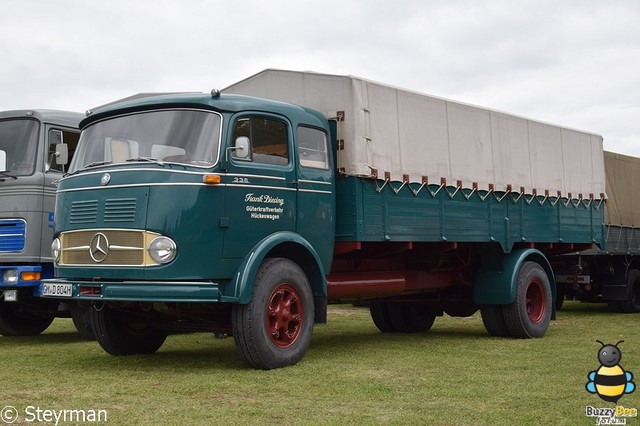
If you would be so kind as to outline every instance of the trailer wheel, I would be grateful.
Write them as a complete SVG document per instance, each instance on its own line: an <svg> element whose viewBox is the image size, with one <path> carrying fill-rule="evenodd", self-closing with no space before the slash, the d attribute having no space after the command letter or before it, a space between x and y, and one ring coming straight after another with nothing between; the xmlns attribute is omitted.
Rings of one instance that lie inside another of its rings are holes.
<svg viewBox="0 0 640 426"><path fill-rule="evenodd" d="M434 310L425 305L406 303L395 303L389 302L387 306L388 315L394 330L400 332L405 333L426 332L433 326L436 316Z"/></svg>
<svg viewBox="0 0 640 426"><path fill-rule="evenodd" d="M93 308L81 306L77 304L73 304L70 310L72 321L76 329L82 338L89 340L95 340L95 335L93 329L91 325L90 313Z"/></svg>
<svg viewBox="0 0 640 426"><path fill-rule="evenodd" d="M376 302L372 302L369 308L370 310L370 314L374 323L378 330L384 333L388 333L396 331L394 326L389 317L389 313L387 307L388 302L378 301Z"/></svg>
<svg viewBox="0 0 640 426"><path fill-rule="evenodd" d="M266 370L283 367L295 364L302 359L310 343L313 329L314 309L313 297L309 282L305 274L299 266L290 260L282 258L271 258L264 261L260 267L255 279L251 301L247 304L234 305L232 315L232 329L236 346L246 361L253 367Z"/></svg>
<svg viewBox="0 0 640 426"><path fill-rule="evenodd" d="M126 355L155 353L162 345L166 339L168 333L152 328L146 319L140 318L129 312L114 310L105 305L99 310L94 308L90 309L90 320L96 339L102 348L108 353L115 356Z"/></svg>
<svg viewBox="0 0 640 426"><path fill-rule="evenodd" d="M0 301L0 335L9 336L19 336L38 335L48 328L54 319L54 315L50 315L30 312L26 307L18 303Z"/></svg>
<svg viewBox="0 0 640 426"><path fill-rule="evenodd" d="M487 331L491 336L498 337L507 337L511 335L506 323L503 312L503 305L482 305L480 308L482 321Z"/></svg>
<svg viewBox="0 0 640 426"><path fill-rule="evenodd" d="M640 272L636 269L630 269L627 275L627 299L619 302L619 306L621 311L625 313L631 313L640 312Z"/></svg>
<svg viewBox="0 0 640 426"><path fill-rule="evenodd" d="M518 273L516 285L516 299L511 305L504 305L503 309L506 325L513 337L522 338L542 337L546 332L550 322L552 309L552 302L551 291L548 277L542 266L535 262L528 261L523 263Z"/></svg>

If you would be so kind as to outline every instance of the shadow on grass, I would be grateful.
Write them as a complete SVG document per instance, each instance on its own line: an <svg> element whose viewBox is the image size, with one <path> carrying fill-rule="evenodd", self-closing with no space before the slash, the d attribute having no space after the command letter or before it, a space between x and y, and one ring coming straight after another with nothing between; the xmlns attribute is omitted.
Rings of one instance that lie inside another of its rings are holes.
<svg viewBox="0 0 640 426"><path fill-rule="evenodd" d="M28 346L47 345L65 343L85 342L89 342L90 340L85 339L76 332L68 331L70 332L56 332L30 336L4 336L0 337L0 341L7 344L11 344L13 346Z"/></svg>

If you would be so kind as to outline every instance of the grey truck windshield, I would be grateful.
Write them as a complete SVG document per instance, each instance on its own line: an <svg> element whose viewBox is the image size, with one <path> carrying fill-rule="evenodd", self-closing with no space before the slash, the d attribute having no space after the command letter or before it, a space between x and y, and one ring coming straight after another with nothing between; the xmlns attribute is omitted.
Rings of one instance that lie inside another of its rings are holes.
<svg viewBox="0 0 640 426"><path fill-rule="evenodd" d="M85 128L82 132L78 147L69 171L73 172L79 169L93 165L143 161L184 164L199 167L211 167L216 163L220 138L221 118L219 114L200 110L180 109L182 110L157 110L120 116L99 121Z"/></svg>
<svg viewBox="0 0 640 426"><path fill-rule="evenodd" d="M19 119L15 120L0 120L0 149L6 152L6 171L2 175L13 176L24 176L33 174L36 160L39 125L37 121L29 119Z"/></svg>

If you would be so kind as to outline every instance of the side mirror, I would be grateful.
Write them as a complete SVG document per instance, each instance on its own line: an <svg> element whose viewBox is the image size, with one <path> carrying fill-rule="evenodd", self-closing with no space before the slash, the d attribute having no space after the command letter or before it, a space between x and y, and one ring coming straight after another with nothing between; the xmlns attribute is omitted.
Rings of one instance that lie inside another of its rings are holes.
<svg viewBox="0 0 640 426"><path fill-rule="evenodd" d="M236 137L235 143L233 148L232 148L234 152L233 155L236 158L243 159L247 159L249 156L249 146L250 142L248 137L244 136Z"/></svg>
<svg viewBox="0 0 640 426"><path fill-rule="evenodd" d="M3 172L7 171L6 166L6 153L4 150L0 150L0 172Z"/></svg>
<svg viewBox="0 0 640 426"><path fill-rule="evenodd" d="M56 164L59 165L64 165L68 164L68 145L64 143L60 143L55 145L55 153L54 155Z"/></svg>

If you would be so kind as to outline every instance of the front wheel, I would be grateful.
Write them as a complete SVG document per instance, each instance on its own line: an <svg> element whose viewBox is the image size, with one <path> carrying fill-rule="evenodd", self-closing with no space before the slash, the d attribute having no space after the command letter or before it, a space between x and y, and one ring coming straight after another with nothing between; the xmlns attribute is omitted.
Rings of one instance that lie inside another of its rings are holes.
<svg viewBox="0 0 640 426"><path fill-rule="evenodd" d="M511 336L519 338L543 337L550 323L552 308L552 302L551 289L548 276L542 266L535 262L528 261L523 263L518 273L516 284L516 299L512 304L503 306L504 319Z"/></svg>
<svg viewBox="0 0 640 426"><path fill-rule="evenodd" d="M38 335L48 328L54 319L53 315L34 313L20 303L0 301L0 335L9 336L21 336Z"/></svg>
<svg viewBox="0 0 640 426"><path fill-rule="evenodd" d="M251 301L247 304L233 306L232 330L236 346L246 361L253 367L266 370L283 367L295 364L302 359L311 341L314 315L313 296L308 279L300 267L292 261L282 258L271 258L264 261L260 267L255 279Z"/></svg>
<svg viewBox="0 0 640 426"><path fill-rule="evenodd" d="M154 329L147 320L138 317L130 312L114 310L105 305L99 310L94 308L90 309L90 320L96 339L102 348L111 355L151 354L157 351L162 345L166 339L167 333L163 331Z"/></svg>

